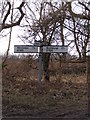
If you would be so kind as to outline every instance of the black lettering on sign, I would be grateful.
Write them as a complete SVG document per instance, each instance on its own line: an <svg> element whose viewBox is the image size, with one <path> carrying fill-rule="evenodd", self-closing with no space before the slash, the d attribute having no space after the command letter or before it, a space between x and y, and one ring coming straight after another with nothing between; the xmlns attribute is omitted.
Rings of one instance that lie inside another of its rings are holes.
<svg viewBox="0 0 90 120"><path fill-rule="evenodd" d="M17 49L17 51L21 51L21 52L25 50L21 49Z"/></svg>
<svg viewBox="0 0 90 120"><path fill-rule="evenodd" d="M28 47L26 46L22 46L22 49L28 49Z"/></svg>

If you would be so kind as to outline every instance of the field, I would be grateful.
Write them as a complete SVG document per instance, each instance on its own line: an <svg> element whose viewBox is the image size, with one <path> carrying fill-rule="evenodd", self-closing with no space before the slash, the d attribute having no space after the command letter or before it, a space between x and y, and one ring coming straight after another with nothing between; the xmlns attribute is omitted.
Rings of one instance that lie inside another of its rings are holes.
<svg viewBox="0 0 90 120"><path fill-rule="evenodd" d="M6 64L8 65L2 70L3 74L2 80L3 86L3 117L13 118L17 117L18 118L53 118L58 119L65 118L74 119L72 118L79 119L85 119L87 118L88 110L88 95L87 90L88 88L86 76L86 64L84 63L63 63L62 66L62 76L59 80L59 74L58 61L54 66L54 63L50 64L50 75L51 75L49 84L48 82L47 84L43 79L43 70L42 73L42 83L41 92L39 91L38 84L38 60L34 60L30 59L28 62L27 59L8 59Z"/></svg>

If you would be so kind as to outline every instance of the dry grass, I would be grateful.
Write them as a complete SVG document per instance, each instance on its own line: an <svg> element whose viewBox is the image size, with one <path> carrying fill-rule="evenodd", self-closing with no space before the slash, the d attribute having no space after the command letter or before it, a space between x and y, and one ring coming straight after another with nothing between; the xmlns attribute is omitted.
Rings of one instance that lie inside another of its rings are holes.
<svg viewBox="0 0 90 120"><path fill-rule="evenodd" d="M3 71L3 113L4 115L12 113L18 113L18 112L22 113L28 111L41 111L46 110L46 111L50 109L51 110L59 109L63 110L65 109L67 110L69 106L70 109L76 107L81 109L86 107L87 101L88 100L87 95L87 88L86 75L84 74L65 74L62 76L62 80L60 83L58 80L54 80L56 79L56 76L51 76L51 81L48 83L44 83L46 82L42 81L42 92L40 93L38 89L38 80L37 82L38 75L38 69L34 69L36 66L36 68L39 67L35 64L31 66L33 67L26 66L28 65L22 61L8 61L8 64L7 68Z"/></svg>

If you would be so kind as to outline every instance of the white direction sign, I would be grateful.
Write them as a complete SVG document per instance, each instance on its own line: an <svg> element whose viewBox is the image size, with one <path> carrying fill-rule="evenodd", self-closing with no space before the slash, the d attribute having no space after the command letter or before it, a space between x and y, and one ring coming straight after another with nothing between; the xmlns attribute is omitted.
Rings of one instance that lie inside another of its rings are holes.
<svg viewBox="0 0 90 120"><path fill-rule="evenodd" d="M39 51L38 47L39 49L39 46L36 46L32 45L34 46L30 45L15 45L14 48L14 53L37 53L41 51ZM56 45L52 45L50 46L44 46L42 47L42 51L41 52L46 53L67 53L68 51L68 46L62 46Z"/></svg>
<svg viewBox="0 0 90 120"><path fill-rule="evenodd" d="M43 46L43 52L46 53L67 53L68 51L68 46L57 46L59 45L55 46L57 45L53 45L51 46Z"/></svg>
<svg viewBox="0 0 90 120"><path fill-rule="evenodd" d="M14 45L14 53L38 53L38 47L37 46L27 45Z"/></svg>

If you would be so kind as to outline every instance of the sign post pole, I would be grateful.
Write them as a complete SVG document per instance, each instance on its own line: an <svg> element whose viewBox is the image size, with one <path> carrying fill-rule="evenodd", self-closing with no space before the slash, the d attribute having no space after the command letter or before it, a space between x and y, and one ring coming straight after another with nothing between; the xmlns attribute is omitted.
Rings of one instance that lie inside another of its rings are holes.
<svg viewBox="0 0 90 120"><path fill-rule="evenodd" d="M41 44L43 43L41 43L39 49L39 75L38 73L39 77L39 81L38 79L39 85L39 92L41 92L41 84L42 72L42 45Z"/></svg>

